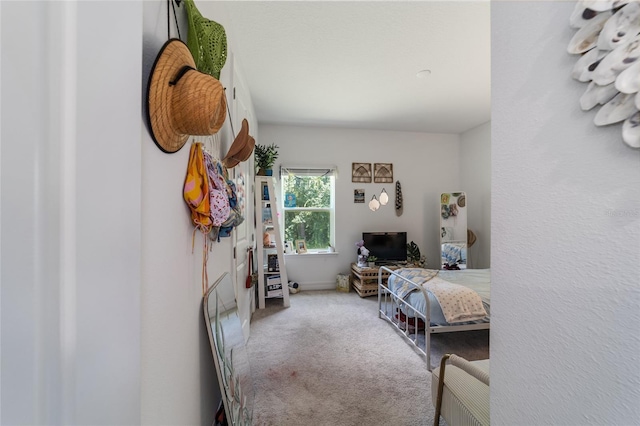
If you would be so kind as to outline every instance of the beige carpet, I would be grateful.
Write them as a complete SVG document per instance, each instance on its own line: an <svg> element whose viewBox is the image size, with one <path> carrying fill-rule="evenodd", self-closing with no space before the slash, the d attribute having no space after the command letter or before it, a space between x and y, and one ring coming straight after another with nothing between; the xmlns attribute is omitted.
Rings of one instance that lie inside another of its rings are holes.
<svg viewBox="0 0 640 426"><path fill-rule="evenodd" d="M283 308L281 299L268 299L266 309L256 311L252 317L251 336L247 344L255 392L254 425L341 425L429 425L433 423L434 410L431 402L430 377L424 358L415 351L391 325L377 317L377 297L361 298L355 293L341 293L333 291L315 291L291 294L291 308ZM442 353L453 352L471 359L488 358L488 331L478 332L454 333L433 338L432 363L437 363Z"/></svg>

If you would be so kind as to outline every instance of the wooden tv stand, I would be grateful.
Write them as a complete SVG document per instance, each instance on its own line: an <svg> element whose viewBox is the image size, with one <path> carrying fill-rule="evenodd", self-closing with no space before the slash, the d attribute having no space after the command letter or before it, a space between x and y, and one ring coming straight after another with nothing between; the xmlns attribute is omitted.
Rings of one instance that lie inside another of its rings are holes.
<svg viewBox="0 0 640 426"><path fill-rule="evenodd" d="M351 263L351 284L360 297L364 297L373 296L378 294L378 275L380 266L376 266L372 268L366 267L358 267L356 263ZM383 284L386 283L390 274L385 270L382 275ZM401 267L405 267L406 265L401 266L395 265L384 265L391 270L399 269Z"/></svg>

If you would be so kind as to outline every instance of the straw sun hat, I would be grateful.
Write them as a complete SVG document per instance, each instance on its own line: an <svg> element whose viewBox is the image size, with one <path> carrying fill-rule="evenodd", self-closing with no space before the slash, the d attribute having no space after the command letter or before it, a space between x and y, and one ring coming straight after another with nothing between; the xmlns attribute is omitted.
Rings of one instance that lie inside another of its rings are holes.
<svg viewBox="0 0 640 426"><path fill-rule="evenodd" d="M151 135L154 141L163 152L174 153L184 145L190 135L212 135L218 132L226 119L226 97L222 85L216 78L196 70L196 66L193 57L185 43L177 39L169 39L161 49L152 68L149 80L147 95L147 118Z"/></svg>
<svg viewBox="0 0 640 426"><path fill-rule="evenodd" d="M247 119L243 119L241 129L223 160L223 164L228 168L233 168L240 162L247 160L250 156L255 146L255 139L249 135L249 127Z"/></svg>
<svg viewBox="0 0 640 426"><path fill-rule="evenodd" d="M471 247L475 243L477 238L475 234L472 230L468 229L467 230L467 241L468 247Z"/></svg>

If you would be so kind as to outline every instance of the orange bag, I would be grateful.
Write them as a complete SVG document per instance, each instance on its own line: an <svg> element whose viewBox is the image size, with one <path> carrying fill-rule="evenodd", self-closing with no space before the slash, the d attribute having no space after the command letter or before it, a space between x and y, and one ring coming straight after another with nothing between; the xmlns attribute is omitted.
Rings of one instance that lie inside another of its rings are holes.
<svg viewBox="0 0 640 426"><path fill-rule="evenodd" d="M185 200L191 211L191 218L194 226L204 233L208 233L212 225L209 186L207 172L201 143L193 143L190 150L190 154L184 186L183 195Z"/></svg>
<svg viewBox="0 0 640 426"><path fill-rule="evenodd" d="M192 252L195 241L195 234L196 230L200 230L203 234L203 252L202 256L203 260L202 271L202 287L203 297L206 294L208 287L207 263L208 259L208 238L205 236L211 231L212 225L209 185L203 150L201 143L193 143L190 150L190 154L183 191L183 195L184 199L191 211L191 217L194 227L194 233L192 239Z"/></svg>

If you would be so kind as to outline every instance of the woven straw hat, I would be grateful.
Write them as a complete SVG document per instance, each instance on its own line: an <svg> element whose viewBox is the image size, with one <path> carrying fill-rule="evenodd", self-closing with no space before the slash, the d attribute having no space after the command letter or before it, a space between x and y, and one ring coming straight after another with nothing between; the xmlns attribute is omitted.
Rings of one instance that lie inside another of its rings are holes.
<svg viewBox="0 0 640 426"><path fill-rule="evenodd" d="M234 168L239 162L247 160L250 156L255 146L255 139L249 135L249 127L247 119L243 119L241 129L223 160L223 164L228 168Z"/></svg>
<svg viewBox="0 0 640 426"><path fill-rule="evenodd" d="M220 77L220 73L225 64L227 56L227 44L226 33L224 27L218 23L203 17L195 5L193 0L185 0L189 30L187 38L187 44L194 58L198 70L213 76L218 80Z"/></svg>
<svg viewBox="0 0 640 426"><path fill-rule="evenodd" d="M226 97L221 82L209 75L195 70L195 62L186 44L179 39L171 39L165 43L158 55L151 71L147 93L147 117L152 138L163 152L174 153L184 145L190 135L212 135L219 131L226 118Z"/></svg>

